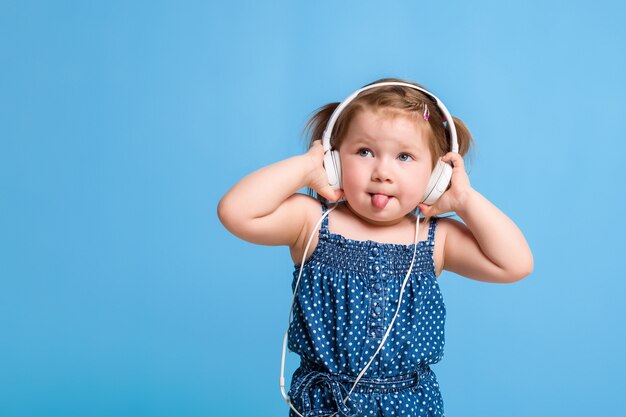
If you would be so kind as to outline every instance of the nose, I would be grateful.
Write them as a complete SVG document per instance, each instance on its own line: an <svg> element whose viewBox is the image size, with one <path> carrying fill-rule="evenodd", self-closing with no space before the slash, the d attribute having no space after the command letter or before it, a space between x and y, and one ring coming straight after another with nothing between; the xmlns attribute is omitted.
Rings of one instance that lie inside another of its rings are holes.
<svg viewBox="0 0 626 417"><path fill-rule="evenodd" d="M377 159L376 163L372 172L372 180L379 182L392 182L392 171L390 165L389 167L389 162L383 159Z"/></svg>

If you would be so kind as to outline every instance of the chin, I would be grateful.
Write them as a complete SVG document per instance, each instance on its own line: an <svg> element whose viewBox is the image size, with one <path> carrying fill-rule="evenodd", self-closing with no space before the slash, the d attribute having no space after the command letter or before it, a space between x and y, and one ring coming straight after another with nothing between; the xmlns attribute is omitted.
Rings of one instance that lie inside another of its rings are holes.
<svg viewBox="0 0 626 417"><path fill-rule="evenodd" d="M383 225L394 224L403 219L408 213L404 214L393 209L372 209L355 208L349 205L349 209L358 217L370 223L379 225Z"/></svg>

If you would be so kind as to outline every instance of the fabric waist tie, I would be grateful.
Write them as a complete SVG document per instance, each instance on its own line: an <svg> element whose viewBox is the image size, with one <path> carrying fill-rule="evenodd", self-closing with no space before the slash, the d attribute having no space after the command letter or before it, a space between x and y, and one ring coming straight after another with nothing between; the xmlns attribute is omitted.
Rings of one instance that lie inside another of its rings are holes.
<svg viewBox="0 0 626 417"><path fill-rule="evenodd" d="M315 416L319 417L335 415L343 417L356 417L360 412L357 405L348 401L344 404L344 399L348 394L348 390L356 380L356 376L330 373L320 366L303 358L299 369L294 376L289 393L291 400L301 404L304 417ZM375 378L361 378L355 388L353 393L389 393L419 386L421 380L432 372L427 364L408 373L391 377ZM314 391L327 388L332 398L331 402L335 406L335 410L312 409L312 399Z"/></svg>

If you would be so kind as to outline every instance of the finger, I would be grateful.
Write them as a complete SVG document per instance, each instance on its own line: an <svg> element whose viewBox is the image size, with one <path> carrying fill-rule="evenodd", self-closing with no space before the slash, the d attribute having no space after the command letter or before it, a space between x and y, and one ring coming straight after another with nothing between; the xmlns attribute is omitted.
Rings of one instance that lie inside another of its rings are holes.
<svg viewBox="0 0 626 417"><path fill-rule="evenodd" d="M335 190L331 188L333 187L327 186L321 188L316 192L329 201L334 202L338 201L342 196L344 191L340 190Z"/></svg>
<svg viewBox="0 0 626 417"><path fill-rule="evenodd" d="M438 209L436 206L436 204L431 206L427 205L423 203L419 203L418 206L420 210L421 213L425 216L434 216L438 214Z"/></svg>
<svg viewBox="0 0 626 417"><path fill-rule="evenodd" d="M459 154L455 152L449 152L442 157L442 161L452 163L453 168L459 167L463 168L464 166L464 162L463 157Z"/></svg>

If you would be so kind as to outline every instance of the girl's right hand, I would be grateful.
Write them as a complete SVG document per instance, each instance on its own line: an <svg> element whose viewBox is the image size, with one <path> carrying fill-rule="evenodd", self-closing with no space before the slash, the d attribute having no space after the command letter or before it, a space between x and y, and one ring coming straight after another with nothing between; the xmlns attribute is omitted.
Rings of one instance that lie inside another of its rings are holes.
<svg viewBox="0 0 626 417"><path fill-rule="evenodd" d="M338 201L343 195L343 190L334 190L329 184L328 178L323 164L324 158L324 151L320 139L313 142L311 147L305 155L309 158L310 164L310 168L307 186L315 191L323 197L332 202Z"/></svg>
<svg viewBox="0 0 626 417"><path fill-rule="evenodd" d="M343 192L334 190L330 187L323 165L323 148L318 141L305 153L282 160L261 168L249 174L235 184L222 198L218 206L218 216L226 228L236 236L253 243L267 245L285 245L290 247L293 253L302 255L300 246L315 220L319 217L319 202L313 198L297 192L304 187L309 187L330 201L337 201Z"/></svg>

